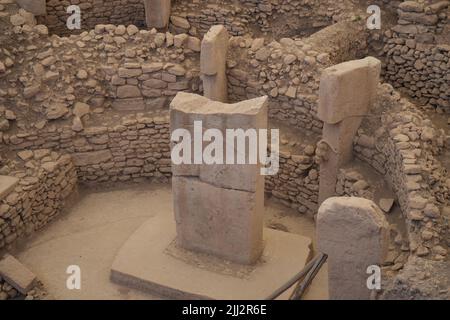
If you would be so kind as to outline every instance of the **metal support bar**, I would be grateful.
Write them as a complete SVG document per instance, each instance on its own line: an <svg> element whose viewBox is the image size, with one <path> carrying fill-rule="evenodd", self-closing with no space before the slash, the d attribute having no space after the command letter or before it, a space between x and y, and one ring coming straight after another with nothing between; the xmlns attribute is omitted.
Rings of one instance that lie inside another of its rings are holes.
<svg viewBox="0 0 450 320"><path fill-rule="evenodd" d="M327 259L327 255L322 253L318 256L318 257L311 269L308 272L308 273L304 279L300 282L299 281L297 285L290 297L289 300L300 300L320 269Z"/></svg>
<svg viewBox="0 0 450 320"><path fill-rule="evenodd" d="M291 287L301 279L307 275L310 270L315 266L319 266L314 269L320 269L320 268L326 260L327 256L326 254L321 253L313 259L298 273L286 283L265 299L266 300L273 300L280 296L280 295ZM311 281L313 279L316 273L311 277Z"/></svg>

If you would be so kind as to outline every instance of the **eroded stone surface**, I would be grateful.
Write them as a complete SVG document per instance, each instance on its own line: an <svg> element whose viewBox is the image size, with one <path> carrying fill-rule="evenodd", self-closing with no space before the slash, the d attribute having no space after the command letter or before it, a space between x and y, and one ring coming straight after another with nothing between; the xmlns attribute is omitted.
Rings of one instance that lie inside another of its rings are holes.
<svg viewBox="0 0 450 320"><path fill-rule="evenodd" d="M367 287L367 268L372 265L381 266L386 256L388 248L388 224L382 211L370 200L354 197L334 197L326 200L319 209L317 220L317 231L318 247L320 251L328 255L329 299L370 299L371 292Z"/></svg>
<svg viewBox="0 0 450 320"><path fill-rule="evenodd" d="M0 276L6 280L10 284L22 294L26 294L33 286L35 282L36 277L30 270L11 255L7 254L0 261Z"/></svg>
<svg viewBox="0 0 450 320"><path fill-rule="evenodd" d="M171 8L171 0L144 0L145 8L146 22L148 28L164 28L168 26L170 16Z"/></svg>
<svg viewBox="0 0 450 320"><path fill-rule="evenodd" d="M364 59L345 62L335 66L325 69L322 75L320 84L318 117L324 121L322 141L326 145L325 158L320 167L320 179L319 204L331 196L335 195L336 182L339 168L351 160L353 155L353 140L365 114L367 114L376 94L381 70L381 63L377 58L369 57Z"/></svg>
<svg viewBox="0 0 450 320"><path fill-rule="evenodd" d="M9 176L0 176L0 200L2 199L10 193L8 192L11 192L17 184L19 180L15 177Z"/></svg>
<svg viewBox="0 0 450 320"><path fill-rule="evenodd" d="M226 72L226 60L228 49L229 34L223 25L212 26L203 39L201 46L201 55L200 59L201 71L203 76L204 96L215 101L227 102L228 96L228 90Z"/></svg>
<svg viewBox="0 0 450 320"><path fill-rule="evenodd" d="M173 165L173 174L172 184L174 195L174 208L177 225L177 238L179 245L185 248L212 254L235 262L248 264L253 263L258 259L262 250L262 238L264 195L264 178L260 173L261 164L257 158L258 163L241 165L227 164L189 164ZM267 98L263 97L230 105L214 101L194 94L178 93L171 105L171 132L180 129L187 129L191 134L191 150L195 150L194 121L201 121L204 129L218 129L224 138L223 144L224 156L229 146L225 138L227 129L255 129L267 129ZM233 156L237 155L237 142L232 150ZM202 154L207 144L199 145ZM191 161L195 160L193 151Z"/></svg>

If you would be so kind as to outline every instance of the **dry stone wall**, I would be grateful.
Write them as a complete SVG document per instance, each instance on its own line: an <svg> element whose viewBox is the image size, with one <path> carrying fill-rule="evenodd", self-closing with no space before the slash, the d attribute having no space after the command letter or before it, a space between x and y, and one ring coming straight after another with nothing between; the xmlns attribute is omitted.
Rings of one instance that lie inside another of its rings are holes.
<svg viewBox="0 0 450 320"><path fill-rule="evenodd" d="M314 135L321 133L323 124L317 117L317 104L320 75L323 69L340 62L345 58L356 58L365 54L367 46L367 38L361 24L357 22L344 22L329 27L309 38L298 40L287 38L269 42L260 37L255 39L240 37L233 37L230 42L230 55L227 63L228 67L229 96L231 101L239 101L263 95L269 96L269 116L291 126L299 128ZM342 32L345 28L346 32Z"/></svg>
<svg viewBox="0 0 450 320"><path fill-rule="evenodd" d="M306 145L301 152L280 151L280 169L277 175L271 176L266 176L266 191L287 206L296 210L300 213L312 216L317 212L318 206L318 192L319 188L318 175L318 166L315 162L314 158L315 152L315 148L310 145Z"/></svg>
<svg viewBox="0 0 450 320"><path fill-rule="evenodd" d="M398 12L399 17L398 24L385 33L385 45L383 51L386 56L384 76L386 80L401 91L416 99L423 104L430 104L448 111L450 107L450 48L448 35L449 27L448 19L450 1L441 1L428 5L413 1L405 1L399 5Z"/></svg>
<svg viewBox="0 0 450 320"><path fill-rule="evenodd" d="M139 30L135 25L97 25L93 30L69 37L48 36L48 29L42 25L36 25L36 20L22 10L1 18L9 24L4 34L5 42L0 52L0 65L6 66L0 72L0 126L8 125L2 132L12 127L12 122L24 131L27 126L33 126L30 130L43 128L49 123L55 121L71 121L74 129L81 132L86 118L91 116L110 112L110 106L119 111L142 110L151 110L167 107L174 95L179 91L199 92L202 90L199 75L199 59L200 39L185 34L173 35L169 33L159 33L155 30ZM12 120L4 119L5 112L18 105L22 106ZM17 42L25 44L20 47L15 46Z"/></svg>
<svg viewBox="0 0 450 320"><path fill-rule="evenodd" d="M171 167L169 137L169 122L167 114L152 116L140 116L124 120L116 125L91 127L77 133L69 126L55 127L44 130L4 136L4 140L12 151L37 150L44 148L48 148L71 156L75 167L79 182L105 182L128 181L139 182L146 178L158 178L166 181L170 177Z"/></svg>
<svg viewBox="0 0 450 320"><path fill-rule="evenodd" d="M353 168L344 168L340 169L337 177L336 190L336 194L340 196L346 196L359 197L364 198L370 200L374 200L374 191L371 185L367 181L362 173L357 170Z"/></svg>
<svg viewBox="0 0 450 320"><path fill-rule="evenodd" d="M388 85L383 85L376 105L373 110L372 117L365 120L355 140L354 150L357 157L368 163L386 178L396 193L408 226L409 244L410 251L418 256L426 257L436 260L446 260L449 235L445 221L448 211L450 195L450 181L446 176L446 172L436 157L449 142L443 131L434 129L429 120L410 103L404 99Z"/></svg>
<svg viewBox="0 0 450 320"><path fill-rule="evenodd" d="M71 14L67 13L67 8L71 5L78 5L81 10L81 27L83 31L93 29L98 24L132 25L145 26L145 17L144 4L142 0L67 0L63 1L57 0L46 0L47 15L38 17L38 22L45 25L49 28L50 34L67 35L74 34L74 30L70 30L66 27L66 23Z"/></svg>
<svg viewBox="0 0 450 320"><path fill-rule="evenodd" d="M241 0L232 2L221 0L174 0L171 23L171 30L176 33L182 32L203 35L214 25L223 24L231 35L236 36L250 35L257 36L264 34L275 38L290 37L300 37L308 35L345 18L352 12L353 4L349 1L328 1L282 0L278 1L260 0Z"/></svg>
<svg viewBox="0 0 450 320"><path fill-rule="evenodd" d="M75 168L70 156L64 155L45 149L36 150L34 152L27 149L20 153L23 163L23 168L9 174L19 179L17 186L0 200L0 250L11 244L15 241L41 228L48 223L59 214L60 214L67 200L77 190L77 180Z"/></svg>

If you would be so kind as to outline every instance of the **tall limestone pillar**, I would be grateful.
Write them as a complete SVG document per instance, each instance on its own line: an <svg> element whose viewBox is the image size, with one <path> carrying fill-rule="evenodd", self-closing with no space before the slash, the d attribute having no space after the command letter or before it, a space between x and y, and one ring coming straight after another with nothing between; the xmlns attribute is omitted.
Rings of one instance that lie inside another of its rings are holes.
<svg viewBox="0 0 450 320"><path fill-rule="evenodd" d="M171 0L144 0L146 21L147 26L149 29L154 28L160 29L161 28L165 28L168 26L171 12Z"/></svg>
<svg viewBox="0 0 450 320"><path fill-rule="evenodd" d="M381 63L378 59L371 57L363 59L346 62L333 66L324 70L320 81L318 117L324 122L323 133L321 144L326 150L326 154L320 166L319 204L328 198L335 195L336 182L339 169L353 158L353 140L364 116L368 114L371 105L375 98L381 70Z"/></svg>
<svg viewBox="0 0 450 320"><path fill-rule="evenodd" d="M200 64L203 80L204 96L214 101L227 102L228 98L228 87L226 73L226 63L229 41L229 36L226 28L222 25L217 25L212 27L204 37L201 46L201 53Z"/></svg>
<svg viewBox="0 0 450 320"><path fill-rule="evenodd" d="M172 142L172 184L178 245L186 249L209 254L242 264L251 264L259 260L263 247L264 177L261 173L262 165L259 160L250 161L250 148L258 146L258 141L252 140L252 133L245 137L241 135L229 140L229 130L245 132L258 132L262 129L267 129L268 121L268 105L267 96L232 104L217 102L198 95L180 92L171 103L170 118L172 138L175 132L189 132L190 139L186 142L184 137L178 142ZM213 129L215 133L212 140L219 145L212 153L210 143L202 141L202 132L207 136L213 134ZM180 143L188 143L191 152L185 149L175 154L174 148ZM212 154L223 160L211 162L205 158L201 159L204 154ZM179 163L174 157L180 153L187 158ZM239 164L237 159L242 155L247 159ZM233 164L225 159L235 159Z"/></svg>
<svg viewBox="0 0 450 320"><path fill-rule="evenodd" d="M382 211L376 204L369 200L355 197L333 197L325 200L319 209L317 220L317 238L319 251L328 255L328 276L329 298L333 300L352 299L362 299L366 300L370 298L372 287L367 285L369 278L373 273L372 268L380 268L385 259L388 250L389 240L389 225ZM369 281L369 285L373 285L373 281Z"/></svg>

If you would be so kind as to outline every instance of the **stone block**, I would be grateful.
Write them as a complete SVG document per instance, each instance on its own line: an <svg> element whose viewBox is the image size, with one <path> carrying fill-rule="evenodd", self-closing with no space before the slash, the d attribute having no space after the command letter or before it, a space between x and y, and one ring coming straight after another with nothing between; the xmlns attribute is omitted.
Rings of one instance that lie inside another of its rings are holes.
<svg viewBox="0 0 450 320"><path fill-rule="evenodd" d="M172 135L177 129L183 129L190 134L180 139L191 138L186 144L186 149L191 151L190 163L172 163L172 183L174 198L174 206L177 225L178 243L184 248L218 256L237 263L252 264L258 259L262 249L262 216L264 201L264 178L260 171L262 166L259 160L258 147L259 143L258 138L259 130L267 129L268 107L267 96L233 104L226 104L193 94L180 92L172 101L170 111ZM210 144L203 134L210 129L215 129L216 136L209 141L218 141L218 147L223 153L216 163L208 163L203 156L208 149ZM250 161L250 147L254 148L254 158ZM181 151L174 149L176 140L172 143L172 152ZM242 157L243 163L237 163L238 156ZM234 135L236 130L240 130L241 135ZM195 163L195 153L200 156ZM182 141L177 141L178 148ZM234 160L227 163L227 158Z"/></svg>
<svg viewBox="0 0 450 320"><path fill-rule="evenodd" d="M326 123L335 124L349 117L357 117L363 116L367 113L372 102L375 96L381 70L381 62L377 59L372 57L368 57L364 59L345 62L331 67L324 70L320 80L319 99L318 117Z"/></svg>
<svg viewBox="0 0 450 320"><path fill-rule="evenodd" d="M35 283L36 277L29 269L12 256L7 253L0 261L0 276L7 281L6 282L12 286L22 294L27 294L28 291L31 290Z"/></svg>
<svg viewBox="0 0 450 320"><path fill-rule="evenodd" d="M371 292L367 286L367 279L371 275L367 273L367 267L375 265L381 267L387 254L389 241L389 225L384 215L375 203L367 199L352 197L334 197L326 200L319 209L317 220L317 237L319 250L328 255L328 261L329 293L330 299L370 299Z"/></svg>
<svg viewBox="0 0 450 320"><path fill-rule="evenodd" d="M147 27L150 29L153 28L165 28L168 26L170 17L171 9L171 0L144 0L145 11Z"/></svg>
<svg viewBox="0 0 450 320"><path fill-rule="evenodd" d="M246 159L246 164L239 164L229 165L225 164L227 152L223 150L224 158L224 164L200 164L182 165L173 164L173 176L197 176L203 181L219 187L249 191L255 191L261 182L262 177L260 173L261 165L257 158L257 163L249 164L248 150L259 143L248 129L255 129L256 134L260 129L267 129L268 105L267 97L263 97L232 104L227 104L210 100L198 95L180 92L173 100L171 104L171 132L178 128L183 128L189 131L194 138L194 121L202 121L203 133L209 129L219 129L225 141L227 129L241 129L249 134L244 142L246 154L242 156ZM237 147L240 140L235 138L233 151L235 160L237 159ZM203 153L209 144L205 142L201 149ZM191 150L194 150L194 142L191 138ZM192 151L191 163L194 163L194 155Z"/></svg>
<svg viewBox="0 0 450 320"><path fill-rule="evenodd" d="M84 166L98 164L105 162L113 158L110 150L100 150L98 151L74 153L73 152L72 156L75 166Z"/></svg>
<svg viewBox="0 0 450 320"><path fill-rule="evenodd" d="M172 181L173 187L175 217L177 228L177 243L182 247L187 249L206 253L239 263L250 264L259 259L262 249L264 198L264 192L255 193L230 189L219 188L203 182L196 178L180 177L174 177Z"/></svg>
<svg viewBox="0 0 450 320"><path fill-rule="evenodd" d="M145 105L144 100L143 98L130 98L126 99L115 99L112 104L112 108L118 111L141 111L145 109Z"/></svg>

